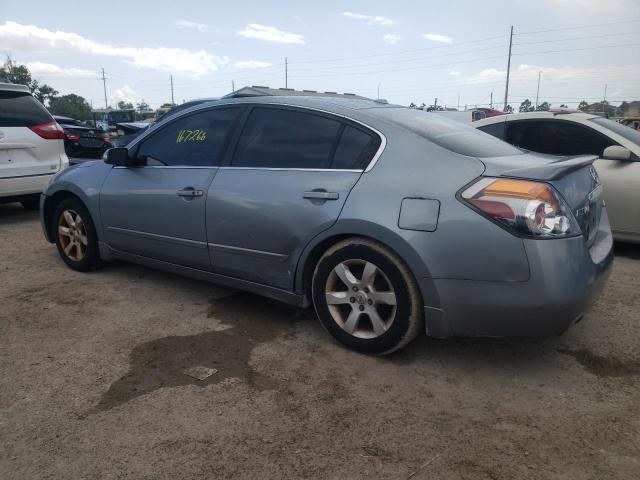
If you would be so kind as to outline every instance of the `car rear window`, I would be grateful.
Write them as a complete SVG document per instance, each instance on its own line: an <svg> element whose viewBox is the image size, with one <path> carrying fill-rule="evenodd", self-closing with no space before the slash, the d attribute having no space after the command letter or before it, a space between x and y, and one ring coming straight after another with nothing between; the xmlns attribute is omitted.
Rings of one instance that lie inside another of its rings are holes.
<svg viewBox="0 0 640 480"><path fill-rule="evenodd" d="M27 127L47 123L52 121L52 117L42 104L35 99L32 95L24 92L4 91L0 91L0 127Z"/></svg>
<svg viewBox="0 0 640 480"><path fill-rule="evenodd" d="M640 146L640 133L636 130L629 126L618 123L606 118L601 117L590 120L591 121L608 129L622 136L626 139Z"/></svg>
<svg viewBox="0 0 640 480"><path fill-rule="evenodd" d="M380 108L375 110L379 116L408 129L434 143L453 152L463 155L475 157L496 157L522 154L522 151L488 134L478 130L464 123L446 118L442 116L416 109L406 108Z"/></svg>

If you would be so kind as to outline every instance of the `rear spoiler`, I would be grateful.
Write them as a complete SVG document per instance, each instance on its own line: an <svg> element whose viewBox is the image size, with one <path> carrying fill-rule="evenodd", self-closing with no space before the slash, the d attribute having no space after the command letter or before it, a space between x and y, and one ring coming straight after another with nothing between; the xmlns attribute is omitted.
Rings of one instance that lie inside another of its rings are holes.
<svg viewBox="0 0 640 480"><path fill-rule="evenodd" d="M503 172L502 176L514 177L533 178L550 181L558 179L573 171L579 170L584 167L592 164L599 157L592 155L580 155L582 156L562 157L555 161L545 164L531 167L519 168L514 169Z"/></svg>

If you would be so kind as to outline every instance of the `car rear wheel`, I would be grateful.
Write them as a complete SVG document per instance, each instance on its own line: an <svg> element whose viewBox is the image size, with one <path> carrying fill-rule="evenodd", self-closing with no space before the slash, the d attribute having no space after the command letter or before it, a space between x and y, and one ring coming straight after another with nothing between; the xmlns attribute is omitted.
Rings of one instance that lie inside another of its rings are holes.
<svg viewBox="0 0 640 480"><path fill-rule="evenodd" d="M54 222L52 222L53 234L60 255L67 265L71 268L78 271L88 271L100 267L100 261L97 238L94 225L87 209L78 199L68 199L61 202L54 211Z"/></svg>
<svg viewBox="0 0 640 480"><path fill-rule="evenodd" d="M389 249L378 243L364 238L353 238L340 242L328 250L320 259L313 274L312 289L313 302L321 323L337 340L350 348L364 353L377 354L388 354L405 346L423 329L423 311L421 297L413 276L401 258Z"/></svg>

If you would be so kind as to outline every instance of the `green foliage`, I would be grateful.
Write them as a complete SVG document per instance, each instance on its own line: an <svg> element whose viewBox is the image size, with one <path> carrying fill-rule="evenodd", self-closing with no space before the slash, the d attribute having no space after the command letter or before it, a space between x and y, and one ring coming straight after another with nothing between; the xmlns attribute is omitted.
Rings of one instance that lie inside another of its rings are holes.
<svg viewBox="0 0 640 480"><path fill-rule="evenodd" d="M149 110L150 108L150 107L144 100L140 100L142 101L136 104L136 110L141 111Z"/></svg>
<svg viewBox="0 0 640 480"><path fill-rule="evenodd" d="M547 102L544 102L540 104L534 109L537 111L547 111L550 109L551 105Z"/></svg>
<svg viewBox="0 0 640 480"><path fill-rule="evenodd" d="M535 110L535 107L534 107L529 99L525 99L520 105L519 108L519 112L531 112Z"/></svg>
<svg viewBox="0 0 640 480"><path fill-rule="evenodd" d="M134 108L132 103L131 102L119 101L117 104L117 108L122 110L127 109L132 109Z"/></svg>
<svg viewBox="0 0 640 480"><path fill-rule="evenodd" d="M590 105L584 100L579 103L578 108L580 110L582 110L588 107Z"/></svg>
<svg viewBox="0 0 640 480"><path fill-rule="evenodd" d="M27 86L32 94L42 103L46 105L50 100L59 93L54 88L46 84L41 84L37 79L33 79L30 70L24 65L19 65L7 54L4 65L0 69L0 80L7 81L11 83L23 85Z"/></svg>
<svg viewBox="0 0 640 480"><path fill-rule="evenodd" d="M49 103L49 109L52 114L67 116L81 120L87 120L91 118L91 106L84 98L75 94L70 94L52 98Z"/></svg>
<svg viewBox="0 0 640 480"><path fill-rule="evenodd" d="M509 114L514 112L514 110L512 106L508 104L507 104L505 108L503 110L504 112Z"/></svg>

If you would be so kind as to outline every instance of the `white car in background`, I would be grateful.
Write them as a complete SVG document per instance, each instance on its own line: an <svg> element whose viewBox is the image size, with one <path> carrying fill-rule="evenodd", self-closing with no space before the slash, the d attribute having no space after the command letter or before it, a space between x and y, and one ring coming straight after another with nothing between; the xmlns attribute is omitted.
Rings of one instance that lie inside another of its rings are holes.
<svg viewBox="0 0 640 480"><path fill-rule="evenodd" d="M488 118L473 122L470 125L525 150L555 155L596 155L600 158L593 163L603 185L603 193L615 239L640 243L640 132L619 123L596 115L562 109L546 111L504 115Z"/></svg>
<svg viewBox="0 0 640 480"><path fill-rule="evenodd" d="M24 207L30 209L38 209L40 195L54 175L70 164L64 149L64 132L41 103L33 97L26 86L4 83L0 83L0 203L21 202Z"/></svg>

